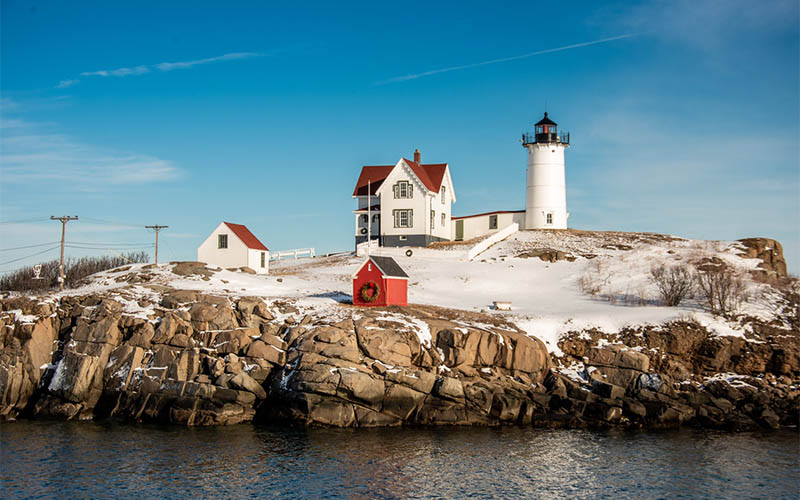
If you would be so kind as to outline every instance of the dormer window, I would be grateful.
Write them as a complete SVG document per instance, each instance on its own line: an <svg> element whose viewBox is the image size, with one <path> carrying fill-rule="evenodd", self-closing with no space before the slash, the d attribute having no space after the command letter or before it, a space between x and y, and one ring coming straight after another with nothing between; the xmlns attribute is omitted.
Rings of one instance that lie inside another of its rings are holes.
<svg viewBox="0 0 800 500"><path fill-rule="evenodd" d="M394 198L413 198L413 188L412 184L408 181L399 181L393 186L394 192Z"/></svg>

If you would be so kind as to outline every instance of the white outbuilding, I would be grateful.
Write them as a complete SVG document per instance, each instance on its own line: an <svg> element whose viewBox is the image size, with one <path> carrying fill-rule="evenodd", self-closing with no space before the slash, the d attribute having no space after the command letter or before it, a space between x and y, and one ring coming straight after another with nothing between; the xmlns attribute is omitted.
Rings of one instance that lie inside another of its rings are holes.
<svg viewBox="0 0 800 500"><path fill-rule="evenodd" d="M198 248L197 253L197 260L204 263L225 268L236 268L247 267L253 270L258 274L267 274L269 263L269 250L246 226L227 222L222 222Z"/></svg>

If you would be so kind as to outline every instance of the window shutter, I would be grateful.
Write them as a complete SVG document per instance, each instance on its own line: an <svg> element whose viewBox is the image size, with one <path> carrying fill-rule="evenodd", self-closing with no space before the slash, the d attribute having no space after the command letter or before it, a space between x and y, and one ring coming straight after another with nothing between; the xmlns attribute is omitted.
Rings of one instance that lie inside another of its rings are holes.
<svg viewBox="0 0 800 500"><path fill-rule="evenodd" d="M413 198L413 183L408 182L408 198Z"/></svg>
<svg viewBox="0 0 800 500"><path fill-rule="evenodd" d="M408 226L409 228L413 227L413 209L409 209L411 210L408 210L408 218L409 216Z"/></svg>
<svg viewBox="0 0 800 500"><path fill-rule="evenodd" d="M398 197L399 184L396 183L393 187L394 198L397 199Z"/></svg>

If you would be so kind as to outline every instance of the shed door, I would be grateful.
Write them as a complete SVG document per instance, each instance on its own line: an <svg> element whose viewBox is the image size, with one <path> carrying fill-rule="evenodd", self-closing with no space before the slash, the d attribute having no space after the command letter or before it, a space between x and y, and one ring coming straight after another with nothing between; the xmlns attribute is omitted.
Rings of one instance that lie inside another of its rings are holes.
<svg viewBox="0 0 800 500"><path fill-rule="evenodd" d="M462 220L457 220L456 223L456 232L455 241L459 241L463 240L464 230L463 223L465 222Z"/></svg>

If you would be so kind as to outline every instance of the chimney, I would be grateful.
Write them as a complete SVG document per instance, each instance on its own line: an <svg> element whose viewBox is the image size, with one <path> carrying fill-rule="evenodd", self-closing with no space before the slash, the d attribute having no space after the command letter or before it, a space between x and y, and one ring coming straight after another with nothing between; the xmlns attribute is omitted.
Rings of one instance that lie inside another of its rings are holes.
<svg viewBox="0 0 800 500"><path fill-rule="evenodd" d="M421 159L421 155L418 149L415 149L414 156L414 162L418 164L420 164Z"/></svg>

